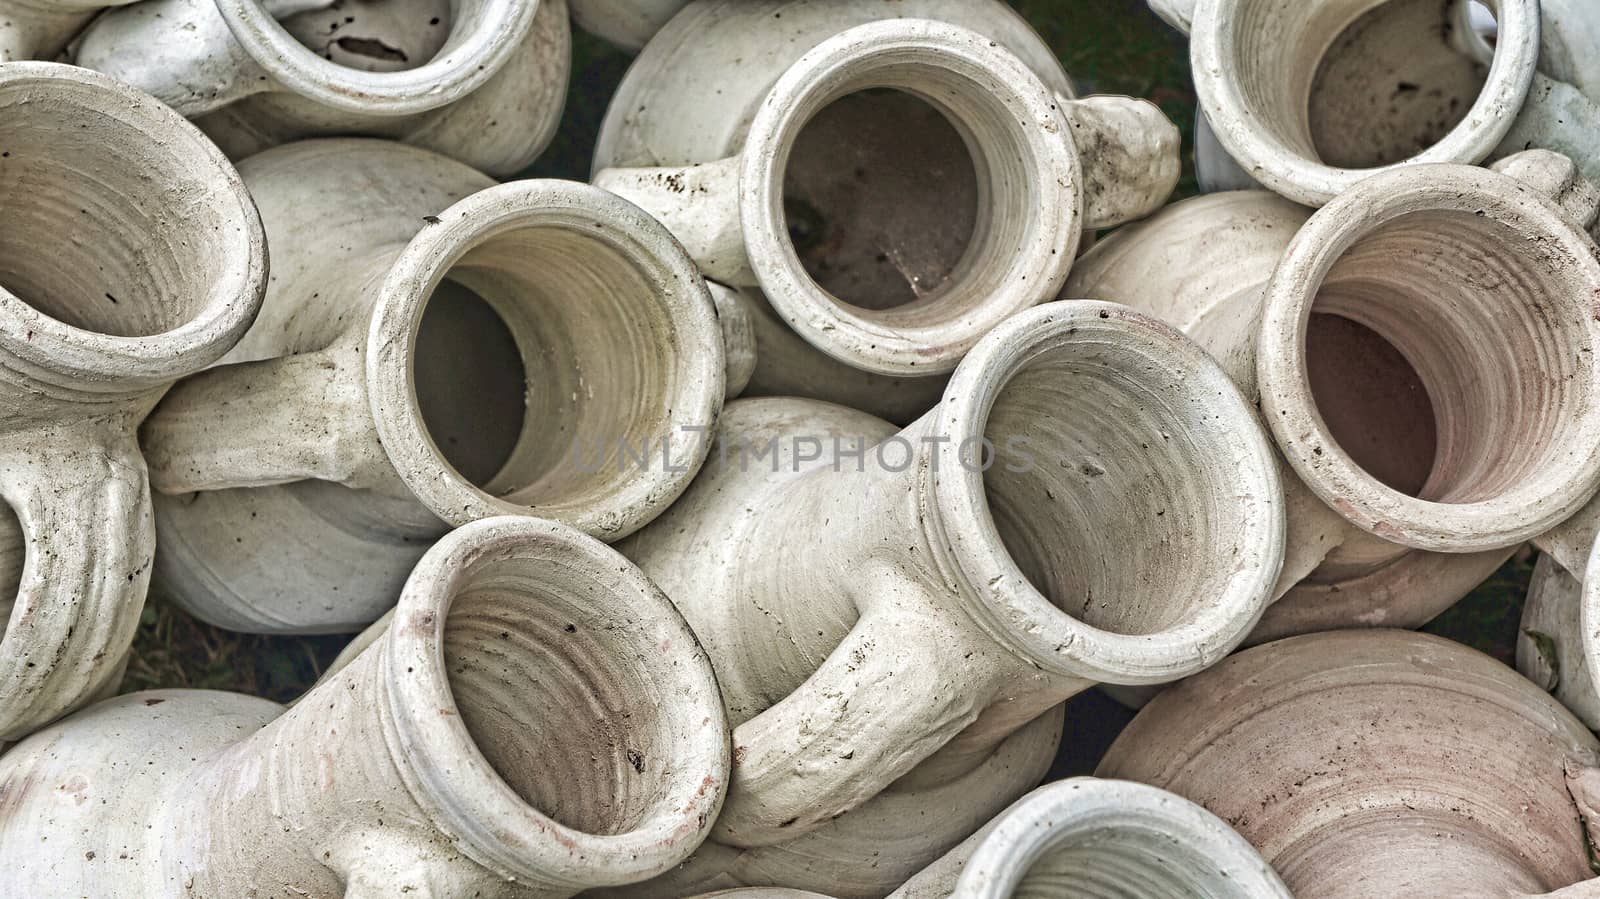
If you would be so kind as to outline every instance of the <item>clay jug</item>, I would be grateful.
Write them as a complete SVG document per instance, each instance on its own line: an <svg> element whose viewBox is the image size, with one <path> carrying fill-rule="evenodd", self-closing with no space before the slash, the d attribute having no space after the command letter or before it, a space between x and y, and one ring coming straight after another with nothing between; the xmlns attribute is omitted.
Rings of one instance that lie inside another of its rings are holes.
<svg viewBox="0 0 1600 899"><path fill-rule="evenodd" d="M758 288L774 314L819 355L880 377L927 379L948 374L977 340L1007 317L1054 296L1076 256L1081 231L1137 218L1160 207L1179 177L1177 131L1152 104L1128 98L1077 98L1053 54L1016 14L999 1L812 0L803 2L692 2L663 29L634 64L608 110L595 155L595 182L635 201L667 223L712 280L734 288ZM854 400L829 391L829 377L779 370L758 358L751 391L764 396L815 384L814 399ZM940 383L912 388L936 401ZM791 356L785 369L807 364Z"/></svg>
<svg viewBox="0 0 1600 899"><path fill-rule="evenodd" d="M1288 890L1250 844L1209 812L1175 794L1133 782L1074 778L1039 788L1016 802L977 833L891 893L889 899L1005 899L1028 896L1139 897L1143 899L1176 899L1193 896L1246 899L1289 899ZM823 894L786 888L738 888L703 894L695 899L834 899Z"/></svg>
<svg viewBox="0 0 1600 899"><path fill-rule="evenodd" d="M276 895L305 897L434 896L553 897L648 877L674 865L703 839L723 798L729 761L726 722L708 660L678 613L639 571L599 542L561 525L524 517L484 520L452 532L427 553L405 585L393 627L361 656L290 709L251 696L200 690L154 690L107 700L32 736L0 758L0 891L9 896L152 899L156 897Z"/></svg>
<svg viewBox="0 0 1600 899"><path fill-rule="evenodd" d="M686 486L703 459L725 392L721 332L703 281L670 234L636 207L582 183L536 180L501 185L445 157L391 142L346 139L297 143L245 160L240 170L260 206L270 244L273 278L256 325L222 366L185 381L155 411L142 434L157 491L158 577L181 605L208 621L242 631L287 632L357 630L382 614L425 547L450 527L492 515L523 514L556 520L612 542L659 514Z"/></svg>
<svg viewBox="0 0 1600 899"><path fill-rule="evenodd" d="M1599 778L1596 738L1552 698L1502 664L1460 644L1410 631L1375 630L1330 632L1290 638L1248 650L1164 692L1140 713L1108 752L1096 775L1141 781L1188 797L1229 823L1256 847L1298 897L1519 896L1544 893L1592 878L1589 838Z"/></svg>
<svg viewBox="0 0 1600 899"><path fill-rule="evenodd" d="M70 0L64 2L45 0L0 0L0 62L31 60L58 60L70 42L103 9L121 4L117 2Z"/></svg>
<svg viewBox="0 0 1600 899"><path fill-rule="evenodd" d="M1374 172L1417 163L1477 163L1529 148L1546 148L1569 155L1588 178L1600 178L1600 155L1589 136L1600 121L1592 89L1600 78L1586 77L1581 65L1542 65L1539 0L1494 0L1495 34L1492 48L1476 31L1469 0L1312 0L1284 5L1273 0L1151 0L1151 6L1190 36L1192 66L1204 124L1197 142L1202 181L1210 188L1236 188L1257 183L1298 202L1319 207ZM1573 29L1552 59L1570 59L1578 48L1591 69L1597 42ZM1579 3L1555 2L1554 7L1580 9ZM1577 18L1596 18L1581 9Z"/></svg>
<svg viewBox="0 0 1600 899"><path fill-rule="evenodd" d="M143 88L191 119L236 161L285 142L308 138L355 135L391 138L441 153L497 176L509 176L528 166L553 137L564 101L570 58L570 39L565 0L408 0L355 7L323 0L145 0L103 15L85 31L72 60Z"/></svg>
<svg viewBox="0 0 1600 899"><path fill-rule="evenodd" d="M680 10L686 5L687 0L571 0L572 18L577 26L624 49L637 52Z"/></svg>
<svg viewBox="0 0 1600 899"><path fill-rule="evenodd" d="M1600 484L1600 457L1590 451L1600 433L1600 373L1594 361L1598 332L1591 306L1600 276L1593 243L1561 204L1593 214L1598 196L1563 157L1539 151L1506 160L1506 174L1462 166L1414 166L1363 181L1315 214L1265 192L1222 193L1185 201L1106 240L1079 261L1066 294L1103 296L1161 317L1183 329L1215 355L1259 406L1284 461L1289 543L1277 600L1251 641L1332 627L1419 627L1481 582L1521 543L1578 513Z"/></svg>
<svg viewBox="0 0 1600 899"><path fill-rule="evenodd" d="M962 361L940 406L901 432L871 416L818 401L770 398L735 401L724 412L711 458L688 492L658 520L618 545L676 600L713 658L735 728L734 785L707 852L757 851L790 843L902 786L946 784L983 765L1018 728L1095 682L1156 683L1180 677L1219 659L1253 627L1281 565L1281 495L1271 451L1235 386L1198 347L1152 318L1108 303L1053 303L1019 314L992 332ZM745 885L782 885L840 894L825 881L764 880L760 870L740 872ZM917 859L903 877L936 858L950 843ZM820 876L855 877L840 863ZM900 819L902 830L926 827L924 819Z"/></svg>
<svg viewBox="0 0 1600 899"><path fill-rule="evenodd" d="M155 545L146 467L134 437L139 423L174 380L216 361L240 339L258 310L267 277L261 222L236 171L193 126L149 97L100 74L52 63L19 62L0 65L0 200L10 221L0 240L0 479L0 621L0 742L14 740L116 685L146 597Z"/></svg>
<svg viewBox="0 0 1600 899"><path fill-rule="evenodd" d="M1022 798L978 833L894 892L890 899L1006 899L1033 896L1137 897L1171 899L1195 896L1244 899L1290 899L1288 890L1249 843L1207 810L1181 797L1140 783L1074 777L1045 786Z"/></svg>

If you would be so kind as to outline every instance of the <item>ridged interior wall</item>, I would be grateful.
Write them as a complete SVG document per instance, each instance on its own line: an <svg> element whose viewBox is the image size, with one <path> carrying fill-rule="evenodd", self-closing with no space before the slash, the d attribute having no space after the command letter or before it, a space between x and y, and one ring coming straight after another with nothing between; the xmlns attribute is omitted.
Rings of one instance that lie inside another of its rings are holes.
<svg viewBox="0 0 1600 899"><path fill-rule="evenodd" d="M1101 336L1071 335L1036 354L1007 381L993 407L983 433L997 449L996 462L985 476L988 503L1005 546L1035 586L1068 614L1098 628L1122 634L1151 634L1189 620L1225 591L1237 540L1247 520L1248 504L1238 498L1236 474L1223 461L1233 457L1232 436L1214 423L1217 396L1193 384L1149 346L1118 339L1115 332ZM1022 446L1022 453L1007 452L1007 446Z"/></svg>
<svg viewBox="0 0 1600 899"><path fill-rule="evenodd" d="M1473 503L1496 497L1542 473L1570 445L1571 411L1582 395L1581 322L1563 321L1560 306L1550 300L1572 291L1559 257L1541 252L1523 232L1490 216L1438 211L1405 215L1365 235L1335 263L1317 295L1312 312L1342 317L1369 328L1401 354L1424 385L1434 413L1437 446L1432 468L1416 495L1426 500L1444 503ZM1319 406L1342 401L1326 387L1317 397Z"/></svg>
<svg viewBox="0 0 1600 899"><path fill-rule="evenodd" d="M1284 2L1280 0L1239 0L1228 23L1237 50L1226 66L1242 95L1252 125L1307 158L1355 168L1376 166L1415 154L1448 131L1476 99L1474 68L1444 42L1446 0L1320 0L1316 2Z"/></svg>
<svg viewBox="0 0 1600 899"><path fill-rule="evenodd" d="M233 253L226 204L215 202L214 170L183 153L188 145L157 144L143 130L112 111L88 104L73 110L71 94L91 92L90 86L52 85L50 93L32 91L23 82L0 93L0 206L6 210L6 227L0 230L0 286L45 314L80 329L117 336L150 336L170 331L197 316L212 291L210 262Z"/></svg>
<svg viewBox="0 0 1600 899"><path fill-rule="evenodd" d="M606 238L572 228L530 227L505 232L472 249L447 274L448 279L475 292L497 313L518 349L526 379L524 420L505 464L479 487L510 502L556 510L585 511L640 475L645 467L657 472L662 464L662 440L670 437L677 445L698 437L668 432L669 413L691 388L680 372L678 330L658 295L688 289L688 285L656 284ZM476 364L472 358L416 359L415 376L419 383L457 377L461 366ZM469 409L487 398L458 391L455 400ZM649 457L641 463L635 455L648 446Z"/></svg>
<svg viewBox="0 0 1600 899"><path fill-rule="evenodd" d="M1134 821L1109 822L1070 835L1041 854L1021 877L1011 895L1015 899L1056 899L1065 895L1085 899L1177 899L1183 897L1227 897L1240 894L1227 886L1226 874L1171 828Z"/></svg>
<svg viewBox="0 0 1600 899"><path fill-rule="evenodd" d="M626 608L628 595L618 592L607 573L589 570L596 560L555 558L500 560L483 565L453 601L446 623L444 645L446 671L461 718L480 750L504 780L529 804L565 826L594 835L627 832L657 808L678 753L671 721L672 699L640 660L655 649Z"/></svg>

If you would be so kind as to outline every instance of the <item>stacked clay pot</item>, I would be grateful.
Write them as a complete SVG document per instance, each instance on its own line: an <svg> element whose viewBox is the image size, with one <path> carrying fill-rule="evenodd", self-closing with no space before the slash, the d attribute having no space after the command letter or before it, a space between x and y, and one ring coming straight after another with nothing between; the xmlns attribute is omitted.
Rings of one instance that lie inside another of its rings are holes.
<svg viewBox="0 0 1600 899"><path fill-rule="evenodd" d="M1179 130L1148 100L1080 94L1057 54L1010 3L992 0L0 0L0 537L0 898L265 898L926 899L1599 895L1600 811L1600 382L1600 10L1576 0L1148 0L1188 43L1198 101L1198 196L1170 202L1182 169ZM296 702L194 688L119 693L148 591L208 624L246 634L356 635ZM527 176L562 118L576 27L581 60L604 41L635 57L600 120L586 182ZM1536 552L1514 669L1421 628L1514 559Z"/></svg>

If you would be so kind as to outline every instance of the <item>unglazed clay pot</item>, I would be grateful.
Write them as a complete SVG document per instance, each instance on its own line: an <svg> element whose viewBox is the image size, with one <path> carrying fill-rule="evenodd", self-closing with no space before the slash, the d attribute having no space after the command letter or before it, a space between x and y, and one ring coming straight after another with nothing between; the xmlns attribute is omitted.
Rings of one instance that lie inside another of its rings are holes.
<svg viewBox="0 0 1600 899"><path fill-rule="evenodd" d="M1361 626L1419 627L1482 581L1521 543L1576 513L1600 486L1600 372L1594 360L1599 330L1591 308L1600 277L1594 245L1564 207L1593 210L1598 194L1558 155L1536 150L1502 163L1511 175L1462 166L1413 166L1364 181L1314 215L1264 191L1216 194L1180 203L1107 239L1079 261L1066 295L1097 295L1128 304L1178 325L1217 357L1259 406L1291 471L1285 478L1289 536L1280 594L1252 641L1321 629Z"/></svg>
<svg viewBox="0 0 1600 899"><path fill-rule="evenodd" d="M636 568L595 540L559 525L530 518L498 518L459 528L428 552L406 584L392 628L347 667L289 709L244 695L195 690L156 690L110 699L35 735L0 758L0 892L7 896L129 898L244 896L348 897L407 896L547 897L645 878L673 866L703 839L723 797L729 760L726 722L709 662L675 609Z"/></svg>
<svg viewBox="0 0 1600 899"><path fill-rule="evenodd" d="M759 287L775 314L820 353L862 371L901 378L948 374L977 340L1006 317L1054 296L1071 265L1082 231L1149 214L1168 197L1179 175L1177 131L1152 104L1127 98L1078 99L1048 47L1004 4L990 0L785 0L692 2L663 29L633 66L610 106L595 154L595 182L641 204L668 224L709 277L732 287Z"/></svg>
<svg viewBox="0 0 1600 899"><path fill-rule="evenodd" d="M688 492L655 522L619 545L677 602L711 654L734 725L735 766L728 804L703 853L787 845L897 788L947 784L982 766L1022 725L1095 682L1157 683L1200 669L1228 652L1254 625L1282 563L1282 498L1271 453L1249 409L1227 377L1198 347L1156 320L1110 303L1052 303L1018 315L984 338L959 367L940 406L903 431L868 415L818 401L774 398L736 401L724 411L713 455ZM839 894L827 881L771 881L760 870L739 872L746 885L783 885ZM818 858L816 878L859 878L837 859ZM953 844L917 859L905 877ZM922 828L924 821L902 818L900 828Z"/></svg>
<svg viewBox="0 0 1600 899"><path fill-rule="evenodd" d="M1516 667L1529 679L1552 694L1592 730L1600 727L1600 699L1587 658L1587 648L1595 631L1584 623L1582 571L1576 577L1548 555L1541 555L1534 567L1520 624L1516 650Z"/></svg>
<svg viewBox="0 0 1600 899"><path fill-rule="evenodd" d="M1596 62L1600 21L1588 0L1548 0L1544 31L1554 48L1542 57L1540 0L1492 0L1496 34L1492 49L1474 27L1470 0L1151 0L1151 6L1191 36L1192 69L1208 134L1198 142L1202 183L1237 186L1245 178L1301 203L1319 207L1375 171L1412 163L1475 163L1535 146L1569 154L1589 178L1600 178L1600 154L1591 135L1600 124L1600 63Z"/></svg>
<svg viewBox="0 0 1600 899"><path fill-rule="evenodd" d="M1140 783L1075 777L1043 787L1022 798L980 832L899 888L890 899L1004 899L1035 896L1136 897L1143 899L1184 899L1196 896L1244 899L1291 899L1287 889L1251 845L1214 815L1182 797Z"/></svg>
<svg viewBox="0 0 1600 899"><path fill-rule="evenodd" d="M174 380L214 362L240 339L259 307L267 276L261 223L235 170L197 130L155 100L102 75L52 63L19 62L0 65L0 201L8 222L0 237L0 522L0 617L0 742L15 739L116 686L149 584L154 541L146 466L134 439L138 424Z"/></svg>
<svg viewBox="0 0 1600 899"><path fill-rule="evenodd" d="M571 0L572 18L579 27L624 49L638 51L680 10L687 4L688 0Z"/></svg>
<svg viewBox="0 0 1600 899"><path fill-rule="evenodd" d="M1152 784L1197 801L1248 838L1300 899L1413 896L1502 897L1545 893L1591 878L1589 839L1600 781L1596 738L1552 698L1502 664L1457 643L1409 631L1336 631L1290 638L1248 650L1164 692L1139 714L1111 748L1096 774ZM1588 884L1566 895L1593 895Z"/></svg>
<svg viewBox="0 0 1600 899"><path fill-rule="evenodd" d="M495 175L508 176L527 167L552 138L564 103L571 44L565 0L392 0L384 5L358 0L143 0L102 16L86 30L74 53L74 63L110 74L146 90L190 118L235 160L290 141L321 136L359 135L390 138L439 152Z"/></svg>
<svg viewBox="0 0 1600 899"><path fill-rule="evenodd" d="M206 620L238 630L296 632L356 630L382 615L425 547L451 526L494 515L527 514L559 521L608 541L623 537L661 512L686 487L703 459L724 395L724 356L716 311L692 263L662 226L625 201L582 183L534 180L496 186L481 174L435 154L388 141L332 140L287 145L243 162L240 170L260 206L270 244L273 276L258 322L224 365L186 381L169 395L144 427L143 438L157 490L158 577L181 604Z"/></svg>
<svg viewBox="0 0 1600 899"><path fill-rule="evenodd" d="M120 4L117 0L65 0L0 0L0 63L25 60L57 60L75 36L102 10ZM120 0L124 4L133 0Z"/></svg>

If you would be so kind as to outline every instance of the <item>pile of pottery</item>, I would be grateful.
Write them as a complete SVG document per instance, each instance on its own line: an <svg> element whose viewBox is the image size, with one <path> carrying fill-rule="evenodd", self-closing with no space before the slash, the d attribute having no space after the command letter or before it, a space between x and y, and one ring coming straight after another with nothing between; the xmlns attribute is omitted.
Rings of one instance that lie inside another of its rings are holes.
<svg viewBox="0 0 1600 899"><path fill-rule="evenodd" d="M694 897L1591 896L1600 823L1600 500L1600 24L1591 0L1150 0L1192 42L1203 196L1167 205L1180 175L1178 131L1147 101L1078 95L1052 50L1001 0L337 0L0 0L0 597L0 897ZM320 683L289 708L241 694L169 689L114 697L150 585L201 620L253 634L360 633ZM609 106L588 183L513 178L553 137L570 69L570 21L640 53ZM1530 543L1541 551L1516 671L1459 644L1413 633ZM1063 703L1097 685L1142 709L1089 777L1040 785L1075 726Z"/></svg>

